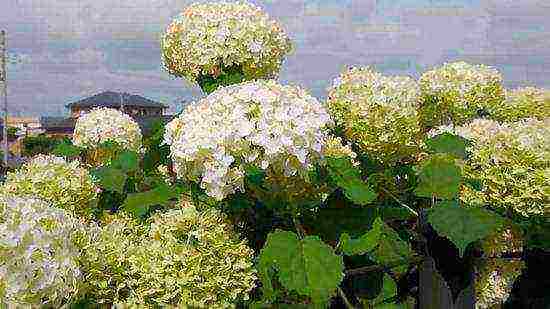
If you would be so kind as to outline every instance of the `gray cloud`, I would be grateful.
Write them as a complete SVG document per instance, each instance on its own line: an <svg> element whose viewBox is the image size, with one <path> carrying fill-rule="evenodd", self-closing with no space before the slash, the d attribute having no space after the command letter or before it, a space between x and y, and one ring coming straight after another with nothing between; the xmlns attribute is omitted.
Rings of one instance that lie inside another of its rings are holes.
<svg viewBox="0 0 550 309"><path fill-rule="evenodd" d="M326 94L325 89L336 75L349 65L372 65L389 74L407 74L418 76L420 71L445 61L464 60L495 65L503 72L508 87L530 84L549 87L550 71L550 5L546 0L448 0L444 1L368 0L253 0L282 23L296 43L296 52L289 56L281 73L281 81L301 84L310 89L314 95L323 98ZM9 52L25 55L25 64L9 66L10 98L16 112L31 114L58 114L64 112L63 105L72 100L106 90L122 90L144 95L175 106L174 102L184 98L198 98L201 94L197 87L188 85L182 80L170 78L160 67L159 38L165 27L192 0L2 0L0 4L0 19L9 31Z"/></svg>

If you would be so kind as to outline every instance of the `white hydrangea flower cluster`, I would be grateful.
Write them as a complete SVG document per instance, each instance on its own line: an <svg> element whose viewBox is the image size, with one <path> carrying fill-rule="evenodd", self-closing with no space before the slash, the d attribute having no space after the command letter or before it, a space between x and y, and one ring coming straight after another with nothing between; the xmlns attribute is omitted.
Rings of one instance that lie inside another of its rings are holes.
<svg viewBox="0 0 550 309"><path fill-rule="evenodd" d="M112 108L96 108L91 111L79 117L76 122L73 137L73 143L77 146L92 149L105 142L115 142L124 148L130 150L138 151L141 147L142 139L142 134L139 126L130 116Z"/></svg>
<svg viewBox="0 0 550 309"><path fill-rule="evenodd" d="M473 141L468 150L472 153L466 161L464 172L466 177L480 182L482 188L478 191L468 186L464 186L460 198L467 203L471 204L510 208L525 216L550 214L550 169L548 165L550 161L550 117L543 120L527 119L512 123L500 123L491 120L479 119L461 127L454 128L452 132Z"/></svg>
<svg viewBox="0 0 550 309"><path fill-rule="evenodd" d="M64 209L76 215L89 218L92 211L90 204L97 196L97 188L92 179L87 169L81 166L79 161L68 162L62 157L41 154L34 157L20 168L14 172L8 174L5 182L0 189L2 193L17 195L30 195L38 197L46 201L50 202L53 206Z"/></svg>
<svg viewBox="0 0 550 309"><path fill-rule="evenodd" d="M493 109L489 111L492 118L502 122L513 122L528 118L535 118L541 120L550 117L550 90L533 87L524 87L505 91L505 101L498 105L493 107Z"/></svg>
<svg viewBox="0 0 550 309"><path fill-rule="evenodd" d="M63 210L49 206L45 201L27 197L18 197L6 195L0 195L0 303L17 306L33 306L48 305L54 307L58 307L77 293L81 283L81 273L78 266L79 248L74 240L76 234L83 230L79 221Z"/></svg>
<svg viewBox="0 0 550 309"><path fill-rule="evenodd" d="M346 137L369 155L385 163L393 164L418 152L421 135L421 129L418 111L420 103L420 88L414 79L404 76L385 76L367 67L365 68L352 68L342 74L334 81L333 86L329 91L328 105L331 115L343 130Z"/></svg>
<svg viewBox="0 0 550 309"><path fill-rule="evenodd" d="M475 305L476 309L494 308L494 306L503 304L509 297L515 281L521 274L522 270L525 266L525 263L519 259L514 259L510 260L504 259L490 259L481 266L475 281L476 301Z"/></svg>
<svg viewBox="0 0 550 309"><path fill-rule="evenodd" d="M170 24L162 40L162 46L163 64L170 74L187 79L193 83L199 75L216 75L223 67L240 66L247 79L274 77L278 72L284 57L291 51L292 47L290 40L277 22L273 20L258 7L246 1L240 1L232 2L223 1L211 3L196 3L191 5Z"/></svg>
<svg viewBox="0 0 550 309"><path fill-rule="evenodd" d="M423 98L423 105L421 111L424 126L431 128L447 124L461 125L475 118L480 110L488 111L501 104L504 99L504 89L502 85L502 76L497 70L485 65L475 65L461 61L450 63L446 63L442 66L426 72L421 75L419 82Z"/></svg>
<svg viewBox="0 0 550 309"><path fill-rule="evenodd" d="M208 195L220 200L238 190L244 191L245 165L251 165L262 169L283 170L284 176L304 176L311 167L321 158L327 134L327 126L333 123L323 105L301 88L294 86L283 86L273 80L257 80L219 89L197 103L189 105L184 112L167 127L164 141L171 146L171 156L174 161L177 175L194 181L201 180L201 187L205 189Z"/></svg>

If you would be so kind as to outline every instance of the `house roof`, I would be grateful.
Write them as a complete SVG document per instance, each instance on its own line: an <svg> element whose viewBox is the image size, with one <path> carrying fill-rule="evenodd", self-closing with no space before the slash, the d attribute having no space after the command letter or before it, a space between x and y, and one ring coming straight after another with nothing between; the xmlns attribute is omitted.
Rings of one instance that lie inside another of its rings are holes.
<svg viewBox="0 0 550 309"><path fill-rule="evenodd" d="M70 103L66 105L67 108L78 107L120 107L121 103L121 98L122 96L124 106L145 107L168 108L168 106L141 96L127 93L122 93L110 91L106 91L81 100Z"/></svg>

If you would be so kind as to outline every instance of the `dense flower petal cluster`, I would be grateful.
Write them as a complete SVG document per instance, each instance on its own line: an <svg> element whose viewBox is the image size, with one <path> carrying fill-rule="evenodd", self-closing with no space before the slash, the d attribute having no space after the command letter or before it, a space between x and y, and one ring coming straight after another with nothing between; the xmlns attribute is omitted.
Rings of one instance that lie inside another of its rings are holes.
<svg viewBox="0 0 550 309"><path fill-rule="evenodd" d="M48 305L57 308L78 293L82 278L78 263L78 259L80 252L75 238L82 230L82 226L76 218L61 209L50 207L47 203L40 200L28 197L17 197L2 194L0 198L0 302L17 307Z"/></svg>
<svg viewBox="0 0 550 309"><path fill-rule="evenodd" d="M423 73L419 81L423 99L421 114L424 126L430 128L449 124L460 125L477 117L479 112L491 110L504 100L504 89L502 85L502 77L498 71L485 65L473 65L461 61L452 63L446 63L442 66Z"/></svg>
<svg viewBox="0 0 550 309"><path fill-rule="evenodd" d="M53 206L64 209L78 216L87 217L91 216L91 202L97 197L96 188L89 173L78 161L67 162L64 158L51 155L44 155L40 154L33 158L16 171L8 174L5 182L0 189L2 192L17 195L30 195L38 197L52 204Z"/></svg>
<svg viewBox="0 0 550 309"><path fill-rule="evenodd" d="M550 90L541 89L533 87L524 87L506 91L506 100L500 104L493 107L489 112L492 118L498 121L505 122L513 122L528 118L535 118L540 120L550 117Z"/></svg>
<svg viewBox="0 0 550 309"><path fill-rule="evenodd" d="M154 215L146 225L141 225L135 220L119 215L113 217L102 227L90 246L85 252L83 267L91 296L97 303L118 303L118 307L125 308L149 306L163 306L211 308L221 308L234 307L234 303L239 299L248 299L248 294L254 287L257 279L253 264L253 251L238 236L232 229L230 224L219 211L211 209L201 212L188 204L184 207Z"/></svg>
<svg viewBox="0 0 550 309"><path fill-rule="evenodd" d="M196 3L191 5L170 24L165 33L162 40L162 48L163 64L170 74L180 77L184 77L193 83L200 75L215 75L225 67L240 66L247 79L265 78L274 77L279 71L283 59L292 49L291 42L279 24L273 20L258 7L245 1L230 2L223 1L211 3Z"/></svg>
<svg viewBox="0 0 550 309"><path fill-rule="evenodd" d="M522 231L516 226L508 222L499 229L483 239L481 243L481 249L483 250L484 256L491 258L496 257L500 257L505 254L521 253L523 250L524 238Z"/></svg>
<svg viewBox="0 0 550 309"><path fill-rule="evenodd" d="M421 130L418 112L420 96L419 86L412 78L401 76L385 76L369 68L352 68L338 76L329 92L328 105L330 112L338 126L342 128L346 137L369 155L384 163L393 164L418 152Z"/></svg>
<svg viewBox="0 0 550 309"><path fill-rule="evenodd" d="M253 267L254 252L234 233L230 224L219 211L212 209L199 212L192 205L156 215L152 218L148 238L132 258L133 271L142 274L139 284L141 290L159 290L163 292L140 296L139 302L161 304L169 297L175 300L177 304L201 308L231 308L237 299L248 299L249 292L255 287L256 273Z"/></svg>
<svg viewBox="0 0 550 309"><path fill-rule="evenodd" d="M199 182L208 195L220 200L238 190L244 191L244 178L246 167L252 166L280 174L285 177L307 178L307 173L321 160L329 126L333 122L322 104L299 87L279 85L275 80L257 80L219 89L200 101L188 106L182 114L168 125L165 134L165 142L171 145L171 154L178 177Z"/></svg>
<svg viewBox="0 0 550 309"><path fill-rule="evenodd" d="M508 124L502 124L488 120L476 120L462 127L455 129L458 134L473 140L470 149L471 154L465 165L465 173L467 177L480 183L481 188L474 188L468 185L463 188L461 197L466 203L486 205L493 207L510 208L525 216L536 215L542 215L550 213L550 117L543 120L528 119Z"/></svg>
<svg viewBox="0 0 550 309"><path fill-rule="evenodd" d="M475 281L476 301L476 309L494 308L495 305L503 304L508 298L513 287L514 282L521 274L522 270L525 266L525 263L519 259L487 259L479 268Z"/></svg>
<svg viewBox="0 0 550 309"><path fill-rule="evenodd" d="M138 150L141 148L142 136L139 125L129 116L115 109L107 108L95 108L90 112L80 116L76 122L73 137L73 141L74 145L86 148L95 148L99 145L106 142L114 142L126 149L133 150Z"/></svg>

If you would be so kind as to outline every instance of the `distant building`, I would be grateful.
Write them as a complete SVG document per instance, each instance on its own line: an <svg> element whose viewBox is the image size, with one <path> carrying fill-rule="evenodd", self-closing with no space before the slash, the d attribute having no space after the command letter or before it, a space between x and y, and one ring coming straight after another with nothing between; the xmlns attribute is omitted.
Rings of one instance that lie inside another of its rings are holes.
<svg viewBox="0 0 550 309"><path fill-rule="evenodd" d="M71 113L71 117L40 117L40 126L46 135L55 136L72 136L76 121L78 117L94 108L101 107L106 107L121 110L121 98L122 100L124 113L130 115L140 126L144 135L148 135L155 120L160 119L164 124L172 119L175 115L164 115L164 111L169 107L165 105L137 95L107 91L66 105L66 107L70 109Z"/></svg>
<svg viewBox="0 0 550 309"><path fill-rule="evenodd" d="M161 116L168 107L163 104L138 95L134 95L126 93L121 93L109 91L106 91L78 101L67 104L66 107L70 109L71 113L71 117L77 118L82 114L96 107L105 107L114 108L120 110L122 108L125 113L131 116L139 117L156 116Z"/></svg>

